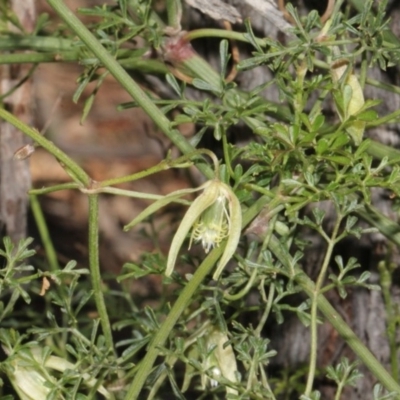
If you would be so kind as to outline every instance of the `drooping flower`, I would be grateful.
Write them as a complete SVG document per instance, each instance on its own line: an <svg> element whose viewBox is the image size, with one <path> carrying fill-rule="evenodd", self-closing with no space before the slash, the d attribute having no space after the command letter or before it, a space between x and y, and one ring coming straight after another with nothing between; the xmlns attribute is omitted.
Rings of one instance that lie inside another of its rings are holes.
<svg viewBox="0 0 400 400"><path fill-rule="evenodd" d="M349 60L344 59L339 59L332 64L331 69L332 79L334 83L339 83L344 78L346 79L342 88L343 104L341 108L336 98L335 99L340 119L344 122L348 120L362 110L365 103L363 89L356 75L352 71ZM355 119L347 124L345 130L351 137L356 145L360 144L363 138L366 122L362 120Z"/></svg>
<svg viewBox="0 0 400 400"><path fill-rule="evenodd" d="M166 276L170 276L174 268L179 251L190 230L192 230L189 249L193 241L201 242L206 254L213 248L219 246L224 239L227 239L226 246L217 266L213 279L218 279L223 269L232 257L237 247L240 238L242 219L240 203L233 191L229 186L217 179L213 179L194 189L185 189L176 191L150 205L123 229L127 230L170 202L178 200L183 196L196 191L204 190L192 203L186 213L173 239L168 256L166 271L165 272Z"/></svg>
<svg viewBox="0 0 400 400"><path fill-rule="evenodd" d="M207 358L204 367L211 373L211 379L205 375L202 375L202 386L205 387L208 381L211 387L216 387L218 384L218 380L221 376L234 383L237 382L237 367L236 358L232 346L226 342L229 340L226 334L215 327L207 336L207 345L208 349L213 349L212 353ZM238 395L237 390L227 386L226 389L227 393Z"/></svg>
<svg viewBox="0 0 400 400"><path fill-rule="evenodd" d="M232 346L229 342L228 334L212 324L208 321L197 331L192 336L193 343L198 343L191 346L188 353L188 358L196 360L201 364L202 370L200 374L201 380L201 386L204 391L207 386L217 387L221 381L225 384L225 389L227 393L237 395L238 391L233 387L238 381L238 371L235 353ZM182 392L187 391L193 378L198 370L193 363L188 363L185 370L184 381L182 385ZM204 338L204 345L198 345L200 336Z"/></svg>
<svg viewBox="0 0 400 400"><path fill-rule="evenodd" d="M193 228L189 248L193 240L201 242L206 254L211 248L218 247L223 240L227 238L226 246L212 279L218 279L223 269L232 257L237 247L240 237L242 221L240 203L236 196L230 187L217 179L205 183L202 187L205 190L193 202L187 211L173 239L167 261L166 275L169 276L172 272L180 249L188 233Z"/></svg>
<svg viewBox="0 0 400 400"><path fill-rule="evenodd" d="M53 375L51 370L62 372L69 370L79 372L79 366L75 365L63 358L49 354L46 348L41 348L34 346L24 348L16 351L3 345L2 350L6 353L7 357L4 362L6 374L21 400L46 400L51 391L51 388L57 386L57 380ZM102 394L105 399L111 399L112 396L103 385L98 386L97 380L86 373L82 373L83 382L90 388L96 386L98 392Z"/></svg>

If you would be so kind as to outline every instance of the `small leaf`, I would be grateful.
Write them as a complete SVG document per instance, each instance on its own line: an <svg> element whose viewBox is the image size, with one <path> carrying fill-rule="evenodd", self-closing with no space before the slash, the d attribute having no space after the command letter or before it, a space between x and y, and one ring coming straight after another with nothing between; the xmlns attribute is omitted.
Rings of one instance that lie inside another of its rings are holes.
<svg viewBox="0 0 400 400"><path fill-rule="evenodd" d="M175 77L171 74L169 73L167 74L166 75L166 80L168 83L170 85L180 98L182 97L182 93L181 88Z"/></svg>
<svg viewBox="0 0 400 400"><path fill-rule="evenodd" d="M229 60L230 56L228 52L228 46L229 48L228 41L225 39L221 41L219 50L220 54L221 72L220 71L221 79L223 81L226 75L227 67Z"/></svg>
<svg viewBox="0 0 400 400"><path fill-rule="evenodd" d="M344 156L324 156L324 159L331 161L338 164L346 166L351 164L351 160L348 158Z"/></svg>
<svg viewBox="0 0 400 400"><path fill-rule="evenodd" d="M350 85L346 84L343 89L342 93L343 99L343 108L345 112L344 120L345 119L346 119L351 115L352 115L349 110L351 101L352 101L353 91L352 87Z"/></svg>
<svg viewBox="0 0 400 400"><path fill-rule="evenodd" d="M95 93L93 93L85 100L84 105L82 115L80 119L80 124L82 125L87 117L93 105L95 97Z"/></svg>
<svg viewBox="0 0 400 400"><path fill-rule="evenodd" d="M378 117L378 113L374 110L368 110L357 114L357 120L364 121L375 121Z"/></svg>
<svg viewBox="0 0 400 400"><path fill-rule="evenodd" d="M329 150L329 144L328 140L324 139L320 139L317 143L316 150L317 154L320 155L324 154L325 152Z"/></svg>
<svg viewBox="0 0 400 400"><path fill-rule="evenodd" d="M312 121L312 129L315 131L319 130L324 124L325 120L325 119L324 115L320 114L315 117L314 121Z"/></svg>
<svg viewBox="0 0 400 400"><path fill-rule="evenodd" d="M217 93L221 93L221 88L213 85L203 80L196 78L192 81L193 86L200 90L209 91Z"/></svg>
<svg viewBox="0 0 400 400"><path fill-rule="evenodd" d="M344 146L349 142L349 139L347 135L343 133L340 133L339 135L334 141L331 145L331 149L334 150L335 150Z"/></svg>

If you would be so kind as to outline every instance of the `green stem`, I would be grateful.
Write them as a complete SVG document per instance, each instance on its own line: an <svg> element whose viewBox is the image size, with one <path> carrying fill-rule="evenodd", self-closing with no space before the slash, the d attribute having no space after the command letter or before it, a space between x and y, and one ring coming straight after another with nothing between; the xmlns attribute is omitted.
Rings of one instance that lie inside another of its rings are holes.
<svg viewBox="0 0 400 400"><path fill-rule="evenodd" d="M395 307L393 306L391 290L392 286L392 274L390 269L390 265L388 265L387 261L383 260L378 265L378 271L380 275L380 282L385 306L387 322L387 334L389 343L390 353L391 369L393 378L397 380L399 375L398 362L398 349L396 336L396 314Z"/></svg>
<svg viewBox="0 0 400 400"><path fill-rule="evenodd" d="M55 273L61 270L58 260L56 251L54 247L53 242L46 223L46 220L43 214L42 209L37 196L30 194L30 203L32 211L46 255L51 272ZM61 334L62 339L58 341L58 349L64 357L67 357L67 352L65 346L67 342L67 332L64 330ZM67 288L62 282L60 285L56 285L56 290L61 297L67 297ZM66 326L68 323L68 317L66 313L62 313L62 326Z"/></svg>
<svg viewBox="0 0 400 400"><path fill-rule="evenodd" d="M165 197L164 195L159 195L128 190L111 187L106 187L104 188L100 188L93 191L96 193L104 193L135 198L138 198L150 200L157 200L161 199ZM187 205L190 205L190 202L182 199L175 199L174 202Z"/></svg>
<svg viewBox="0 0 400 400"><path fill-rule="evenodd" d="M338 385L338 388L335 395L335 399L333 400L340 400L342 392L344 387L345 381L345 379L344 379L340 381Z"/></svg>
<svg viewBox="0 0 400 400"><path fill-rule="evenodd" d="M206 257L188 283L182 291L172 308L164 322L150 344L145 356L141 362L137 372L125 398L127 400L138 399L143 386L151 371L153 365L159 353L159 347L163 346L176 323L181 315L187 307L196 291L202 282L214 266L224 249L226 243L215 249ZM258 214L268 201L268 198L262 197L247 210L243 216L243 228Z"/></svg>
<svg viewBox="0 0 400 400"><path fill-rule="evenodd" d="M311 309L311 320L310 327L311 339L310 358L308 375L306 387L304 395L309 397L312 391L315 375L317 359L318 345L318 326L317 315L318 303L317 299L321 292L322 286L325 280L327 270L331 259L340 225L342 219L338 216L336 220L332 235L329 241L322 266L315 285L315 289L311 298L312 302Z"/></svg>
<svg viewBox="0 0 400 400"><path fill-rule="evenodd" d="M383 125L390 122L398 122L397 119L400 118L400 110L397 110L393 112L389 114L388 114L383 117L367 123L367 127L374 127L378 126Z"/></svg>
<svg viewBox="0 0 400 400"><path fill-rule="evenodd" d="M269 288L269 292L264 311L260 319L257 327L254 332L254 335L260 337L261 335L262 330L270 314L273 304L274 297L275 293L275 284L271 283Z"/></svg>
<svg viewBox="0 0 400 400"><path fill-rule="evenodd" d="M206 257L188 283L182 291L156 335L154 337L148 348L145 356L141 362L138 370L125 397L126 400L139 399L139 395L143 386L150 373L154 363L160 352L160 347L163 346L179 318L189 304L198 288L202 282L212 269L222 253L224 246L215 249Z"/></svg>
<svg viewBox="0 0 400 400"><path fill-rule="evenodd" d="M383 214L375 208L371 206L366 206L362 209L357 210L356 214L366 221L371 225L377 228L379 232L386 236L387 238L398 246L400 246L400 229L399 224L394 221Z"/></svg>
<svg viewBox="0 0 400 400"><path fill-rule="evenodd" d="M98 230L99 218L98 212L99 212L98 194L91 194L88 196L89 200L89 238L88 242L89 252L89 264L91 275L91 279L95 301L107 347L108 347L109 351L113 351L113 341L111 327L106 307L102 289L102 281L99 260L99 234Z"/></svg>
<svg viewBox="0 0 400 400"><path fill-rule="evenodd" d="M223 151L225 164L229 174L230 178L234 179L234 172L232 168L232 165L229 153L229 144L227 138L226 132L224 131L222 135L222 137Z"/></svg>
<svg viewBox="0 0 400 400"><path fill-rule="evenodd" d="M212 29L207 28L201 29L193 30L184 35L184 39L188 41L201 38L207 38L212 37L233 40L250 43L246 33L243 33L226 30L218 29ZM256 42L263 48L266 44L265 39L255 38Z"/></svg>
<svg viewBox="0 0 400 400"><path fill-rule="evenodd" d="M102 63L120 84L132 97L138 104L150 117L155 123L182 152L186 154L195 150L193 146L184 138L177 129L171 129L169 120L162 112L144 92L140 87L113 57L89 31L85 26L61 0L47 0L48 3L91 51ZM213 172L208 165L200 164L198 167L205 176L210 179L214 176Z"/></svg>
<svg viewBox="0 0 400 400"><path fill-rule="evenodd" d="M318 295L317 300L318 307L327 319L354 352L361 360L364 364L388 391L394 391L400 395L400 386L386 370L370 351L360 340L323 295ZM307 294L312 299L315 294L315 284L300 268L296 267L296 271L295 280ZM288 265L287 255L276 237L273 237L270 243L270 249L275 255L284 265Z"/></svg>
<svg viewBox="0 0 400 400"><path fill-rule="evenodd" d="M35 63L45 63L60 62L64 62L79 61L78 52L74 51L67 51L69 52L43 53L28 53L6 54L1 54L0 65L5 64L12 64Z"/></svg>
<svg viewBox="0 0 400 400"><path fill-rule="evenodd" d="M2 35L0 38L0 50L4 51L27 50L35 50L43 52L49 51L58 52L69 52L73 49L77 42L70 39L42 36L24 36L13 34L9 34L7 35ZM78 52L79 48L76 47Z"/></svg>
<svg viewBox="0 0 400 400"><path fill-rule="evenodd" d="M143 178L161 171L167 170L171 168L185 168L191 166L192 162L189 160L192 158L198 157L204 154L209 156L212 161L214 166L215 176L218 176L219 166L218 160L215 154L211 151L207 149L202 148L186 154L178 158L173 160L168 157L160 162L156 165L145 170L126 176L111 179L98 182L97 187L99 188L99 192L104 192L104 190L100 190L100 188L104 188L110 186L119 184L129 182Z"/></svg>
<svg viewBox="0 0 400 400"><path fill-rule="evenodd" d="M400 94L400 87L396 86L395 85L379 81L369 77L367 77L365 81L368 85L376 87L382 89L386 91L389 91L393 93Z"/></svg>
<svg viewBox="0 0 400 400"><path fill-rule="evenodd" d="M57 256L46 222L45 218L43 214L42 209L36 195L30 195L30 203L32 211L39 233L46 255L50 268L51 272L56 272L60 270Z"/></svg>
<svg viewBox="0 0 400 400"><path fill-rule="evenodd" d="M178 31L179 30L181 29L181 22L183 9L182 8L182 4L181 0L166 0L166 4L168 19L168 25Z"/></svg>
<svg viewBox="0 0 400 400"><path fill-rule="evenodd" d="M273 200L269 205L270 211L263 217L268 223L268 229L265 237L258 257L257 258L257 263L261 263L264 251L268 248L271 239L274 231L278 215L276 212L274 215L274 211L272 208L275 202ZM263 295L263 300L265 301L266 305L257 327L254 332L255 336L260 336L263 328L267 320L269 315L272 308L274 298L275 290L275 284L272 282L270 285L268 299L265 299L265 291ZM280 209L279 205L277 208Z"/></svg>
<svg viewBox="0 0 400 400"><path fill-rule="evenodd" d="M84 170L81 168L68 156L50 141L43 136L36 130L28 126L7 111L3 108L0 108L0 117L10 123L25 134L31 138L42 147L44 148L60 161L64 167L76 181L80 182L83 186L89 186L91 181L90 177L86 174Z"/></svg>
<svg viewBox="0 0 400 400"><path fill-rule="evenodd" d="M249 279L244 287L238 292L234 294L230 294L229 292L225 292L223 295L224 298L229 301L236 301L240 299L246 295L248 293L252 286L256 277L257 277L257 270L255 267Z"/></svg>
<svg viewBox="0 0 400 400"><path fill-rule="evenodd" d="M70 183L67 183L56 185L51 186L39 189L31 189L28 194L35 195L40 195L47 194L62 190L73 189L80 189L81 185L77 183L73 182L68 182Z"/></svg>
<svg viewBox="0 0 400 400"><path fill-rule="evenodd" d="M79 62L83 64L88 63L93 59L82 58L79 52L75 51L65 51L63 52L41 53L29 53L7 54L2 54L0 60L0 65L5 64L43 63L66 62ZM165 74L169 71L166 66L158 60L154 60L135 57L130 57L126 58L120 59L117 61L123 66L128 69L136 70L148 73L161 74Z"/></svg>
<svg viewBox="0 0 400 400"><path fill-rule="evenodd" d="M384 157L388 157L390 162L390 160L394 160L398 161L400 157L400 152L399 150L392 147L373 140L371 140L369 145L367 149L367 153L374 157L378 159L383 159Z"/></svg>

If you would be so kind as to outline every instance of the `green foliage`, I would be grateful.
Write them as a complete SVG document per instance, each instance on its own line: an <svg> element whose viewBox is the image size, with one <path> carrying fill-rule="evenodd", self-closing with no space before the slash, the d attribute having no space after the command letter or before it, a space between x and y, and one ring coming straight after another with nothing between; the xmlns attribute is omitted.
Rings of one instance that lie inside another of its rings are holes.
<svg viewBox="0 0 400 400"><path fill-rule="evenodd" d="M183 154L179 159L167 158L144 172L94 183L79 165L37 132L0 108L0 117L13 124L56 157L71 177L71 184L31 190L36 195L67 188L79 190L89 197L89 269L78 268L73 260L63 268L36 269L30 238L14 245L6 238L0 256L5 260L0 272L0 341L6 358L1 364L3 398L7 398L5 380L11 382L20 399L140 399L177 398L278 399L296 396L304 400L323 398L316 378L327 376L336 387L336 400L349 387L364 379L357 368L361 365L344 358L337 366L328 365L324 372L318 365L318 325L327 320L381 384L376 386L370 396L381 400L399 397L396 331L400 316L391 299L392 269L387 262L379 265L380 285L368 283L372 272L363 270L355 258L337 253L339 244L379 231L398 244L398 225L373 212L372 190L383 189L398 197L400 192L399 152L383 147L365 137L368 127L396 121L400 112L379 117L375 109L382 99L364 99L364 85L373 84L399 92L398 87L377 83L368 77L368 67L388 68L399 63L400 46L389 30L383 0L375 10L372 0L368 0L357 15L349 8L342 12L338 1L331 18L323 26L315 10L302 18L290 4L287 8L294 21L293 36L284 43L271 38L257 39L248 20L245 34L230 31L200 30L197 35L222 37L219 49L220 64L217 71L190 49L190 33L179 32L182 8L179 1L167 1L167 18L173 26L165 26L165 14L158 15L150 0L119 0L114 4L81 9L79 13L95 18L87 28L57 0L47 0L67 25L52 28L46 16L39 17L34 34L28 35L5 2L0 2L0 49L9 50L12 42L15 62L27 62L20 50L28 48L32 55L68 57L84 66L73 99L76 103L90 82L96 83L81 112L84 121L106 76L110 73L134 99L119 108L142 107ZM185 217L167 270L167 254L145 253L138 262L125 264L117 278L119 289L110 290L100 276L98 246L98 198L102 193L152 199L153 203L124 228L128 230L137 222L148 223L150 215L171 202L189 203L181 196L211 187L219 189L197 197L193 214ZM382 290L388 319L388 337L391 353L391 376L327 302L325 294L335 290L343 300L357 289ZM171 168L187 168L195 165L209 181L203 186L175 192L163 197L113 187ZM276 348L267 328L278 324L283 333L292 319L298 320L310 333L310 354L307 364L284 369L269 368L282 349ZM242 72L261 66L273 72L273 79L247 91L226 79L232 61L228 39L245 40L253 53L236 66ZM174 99L156 99L142 91L125 69L138 74L160 74L174 94ZM162 277L163 294L152 307L129 292L130 282L156 277ZM181 258L176 255L192 225L208 256L187 252ZM222 150L220 159L209 149L198 148L201 139L211 134ZM319 243L316 272L306 267L312 239ZM200 128L189 142L176 130L182 123L192 123ZM238 145L231 140L231 128L238 127L248 133L248 140ZM41 293L40 311L30 306L41 290L38 279L51 283L51 290ZM280 103L267 100L270 89L279 93ZM193 100L187 86L197 90L205 100ZM183 276L180 272L183 264L195 272ZM8 31L8 22L18 29L18 33ZM361 217L371 224L365 229L360 223ZM141 39L142 48L134 48L135 41ZM156 53L156 60L146 59L149 53ZM328 101L336 107L327 111Z"/></svg>

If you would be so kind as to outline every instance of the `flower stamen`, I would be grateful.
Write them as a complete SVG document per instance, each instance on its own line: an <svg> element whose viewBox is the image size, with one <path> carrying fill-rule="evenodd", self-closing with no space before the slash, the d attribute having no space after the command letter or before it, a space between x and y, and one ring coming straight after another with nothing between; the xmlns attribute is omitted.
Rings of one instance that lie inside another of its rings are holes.
<svg viewBox="0 0 400 400"><path fill-rule="evenodd" d="M193 226L189 248L190 249L193 240L197 241L201 241L204 250L207 254L211 248L218 247L221 242L228 236L230 228L230 220L229 215L226 209L226 198L223 196L219 196L213 204L205 210L199 219Z"/></svg>

